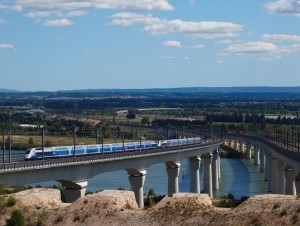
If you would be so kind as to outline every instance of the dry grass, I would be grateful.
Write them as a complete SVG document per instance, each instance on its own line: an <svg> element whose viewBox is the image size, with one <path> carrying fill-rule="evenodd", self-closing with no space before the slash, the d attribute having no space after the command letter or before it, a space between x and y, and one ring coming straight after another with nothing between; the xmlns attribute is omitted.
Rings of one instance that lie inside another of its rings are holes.
<svg viewBox="0 0 300 226"><path fill-rule="evenodd" d="M73 137L67 136L49 136L45 137L45 144L50 143L51 145L49 146L69 146L73 145ZM12 135L13 144L19 144L23 146L24 146L28 145L28 141L32 138L35 147L40 147L42 142L42 137L40 136L29 136L23 135L25 136L14 135L13 137ZM79 145L95 144L96 143L96 139L95 138L77 137L76 140L76 144ZM121 143L123 141L119 139L115 140L116 139L105 139L103 144L108 143L113 143L116 141ZM129 140L125 140L126 143Z"/></svg>

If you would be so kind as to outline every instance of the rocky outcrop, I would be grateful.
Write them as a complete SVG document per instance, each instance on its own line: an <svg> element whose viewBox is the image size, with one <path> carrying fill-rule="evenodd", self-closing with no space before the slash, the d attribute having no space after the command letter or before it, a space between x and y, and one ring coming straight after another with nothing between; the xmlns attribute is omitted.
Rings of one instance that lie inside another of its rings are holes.
<svg viewBox="0 0 300 226"><path fill-rule="evenodd" d="M173 197L166 197L153 207L146 210L137 208L134 193L130 191L104 191L83 197L72 204L65 204L60 201L60 191L53 189L45 189L33 189L21 192L13 195L17 200L17 204L12 207L6 207L1 216L0 221L0 225L5 225L5 219L7 219L14 208L20 209L25 217L26 225L61 225L65 226L72 225L86 225L90 226L97 225L146 225L218 225L222 226L233 225L300 225L300 201L299 197L282 195L261 195L255 196L249 199L235 209L227 209L214 207L207 194L196 194L182 193L173 195Z"/></svg>
<svg viewBox="0 0 300 226"><path fill-rule="evenodd" d="M56 206L60 206L63 204L61 200L61 194L59 190L58 189L42 188L36 188L28 190L22 191L18 193L12 194L11 196L15 197L17 201L17 204L21 206L33 207L44 208L50 208Z"/></svg>

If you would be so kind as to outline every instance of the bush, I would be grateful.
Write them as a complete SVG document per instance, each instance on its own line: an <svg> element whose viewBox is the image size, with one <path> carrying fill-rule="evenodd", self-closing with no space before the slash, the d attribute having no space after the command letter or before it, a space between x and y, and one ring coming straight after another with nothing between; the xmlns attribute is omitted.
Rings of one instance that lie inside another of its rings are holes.
<svg viewBox="0 0 300 226"><path fill-rule="evenodd" d="M11 207L15 205L16 203L16 199L12 196L10 196L7 201L6 205L7 207Z"/></svg>
<svg viewBox="0 0 300 226"><path fill-rule="evenodd" d="M282 217L286 215L287 215L287 211L288 210L284 209L280 212L279 216Z"/></svg>
<svg viewBox="0 0 300 226"><path fill-rule="evenodd" d="M117 190L126 190L126 189L122 187L118 187L120 188L117 188Z"/></svg>
<svg viewBox="0 0 300 226"><path fill-rule="evenodd" d="M234 199L234 195L232 193L228 193L227 198L233 200Z"/></svg>
<svg viewBox="0 0 300 226"><path fill-rule="evenodd" d="M6 226L22 226L26 225L24 223L24 217L21 212L21 211L17 209L15 210L11 213L11 215L10 219L7 219L6 222Z"/></svg>
<svg viewBox="0 0 300 226"><path fill-rule="evenodd" d="M168 197L173 197L173 193L169 192L171 193L168 193Z"/></svg>
<svg viewBox="0 0 300 226"><path fill-rule="evenodd" d="M156 196L156 194L154 190L153 189L149 189L148 194L148 196Z"/></svg>
<svg viewBox="0 0 300 226"><path fill-rule="evenodd" d="M241 202L241 203L247 200L248 198L249 200L249 196L243 196L243 198L242 196L240 200Z"/></svg>
<svg viewBox="0 0 300 226"><path fill-rule="evenodd" d="M234 207L234 203L232 199L226 199L222 198L218 204L217 206L220 207L226 208L230 208Z"/></svg>
<svg viewBox="0 0 300 226"><path fill-rule="evenodd" d="M273 205L273 209L276 209L280 207L280 203L276 203Z"/></svg>

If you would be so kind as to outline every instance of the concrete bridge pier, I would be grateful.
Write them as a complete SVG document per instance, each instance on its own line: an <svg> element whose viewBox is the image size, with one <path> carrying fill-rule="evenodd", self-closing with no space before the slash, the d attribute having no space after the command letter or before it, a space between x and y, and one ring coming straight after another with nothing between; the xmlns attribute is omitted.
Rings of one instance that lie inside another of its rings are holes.
<svg viewBox="0 0 300 226"><path fill-rule="evenodd" d="M254 147L254 165L259 165L260 163L259 154L260 152L259 147Z"/></svg>
<svg viewBox="0 0 300 226"><path fill-rule="evenodd" d="M260 161L260 172L265 172L265 168L266 162L265 154L264 150L260 149L259 155Z"/></svg>
<svg viewBox="0 0 300 226"><path fill-rule="evenodd" d="M83 197L85 196L86 188L88 184L88 181L74 182L62 179L60 180L56 180L61 183L64 188L62 191L64 197L66 202L68 203L72 203L74 202L81 197Z"/></svg>
<svg viewBox="0 0 300 226"><path fill-rule="evenodd" d="M285 172L284 170L285 174L286 181L285 186L285 194L288 195L296 195L296 189L295 172L292 168L286 167Z"/></svg>
<svg viewBox="0 0 300 226"><path fill-rule="evenodd" d="M295 182L296 194L300 194L300 172L295 178Z"/></svg>
<svg viewBox="0 0 300 226"><path fill-rule="evenodd" d="M272 183L271 190L273 194L277 194L278 192L278 158L277 158L273 156L272 159L272 173L271 177L272 179Z"/></svg>
<svg viewBox="0 0 300 226"><path fill-rule="evenodd" d="M218 160L218 165L217 163L218 167L218 179L221 179L221 166L220 162L221 162L220 158L220 154L218 150L217 156Z"/></svg>
<svg viewBox="0 0 300 226"><path fill-rule="evenodd" d="M212 163L212 186L214 190L220 189L219 188L219 177L218 175L219 171L218 156L218 152L216 149L214 152L213 150Z"/></svg>
<svg viewBox="0 0 300 226"><path fill-rule="evenodd" d="M146 176L146 170L142 170L128 169L127 171L129 176L129 180L131 187L131 191L133 191L135 195L136 201L138 205L139 208L143 208L144 206L144 196L143 198L144 193L143 188Z"/></svg>
<svg viewBox="0 0 300 226"><path fill-rule="evenodd" d="M271 165L273 165L272 158L272 154L270 153L268 153L267 158L267 172L266 176L267 174L268 187L268 191L271 192L272 190L272 177L273 173L272 170L273 166Z"/></svg>
<svg viewBox="0 0 300 226"><path fill-rule="evenodd" d="M246 147L246 157L247 159L251 159L251 158L252 152L251 154L252 150L252 145L251 144L247 144Z"/></svg>
<svg viewBox="0 0 300 226"><path fill-rule="evenodd" d="M238 150L239 145L238 140L235 140L234 145L234 149L237 150Z"/></svg>
<svg viewBox="0 0 300 226"><path fill-rule="evenodd" d="M210 154L207 154L202 157L204 164L204 193L207 193L211 199L213 198L212 185L212 154L208 153Z"/></svg>
<svg viewBox="0 0 300 226"><path fill-rule="evenodd" d="M168 178L168 193L170 193L175 194L179 192L178 177L180 169L180 163L178 162L166 162L166 167Z"/></svg>
<svg viewBox="0 0 300 226"><path fill-rule="evenodd" d="M277 193L280 194L285 194L286 181L285 174L285 168L284 170L285 165L283 161L280 159L279 158L277 162L278 164L278 185L277 190L278 188Z"/></svg>
<svg viewBox="0 0 300 226"><path fill-rule="evenodd" d="M197 156L192 156L194 157L190 157L189 160L191 172L190 190L191 193L198 193L198 195L201 191L200 190L200 168L201 158Z"/></svg>
<svg viewBox="0 0 300 226"><path fill-rule="evenodd" d="M224 145L229 146L229 141L230 140L226 139L225 138Z"/></svg>
<svg viewBox="0 0 300 226"><path fill-rule="evenodd" d="M240 141L239 146L239 150L242 154L244 151L244 143L241 141Z"/></svg>

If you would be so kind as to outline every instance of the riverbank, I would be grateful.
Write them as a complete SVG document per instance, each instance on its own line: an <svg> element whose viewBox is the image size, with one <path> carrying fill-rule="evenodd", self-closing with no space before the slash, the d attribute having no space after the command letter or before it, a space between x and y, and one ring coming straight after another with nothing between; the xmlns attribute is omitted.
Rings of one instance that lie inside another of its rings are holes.
<svg viewBox="0 0 300 226"><path fill-rule="evenodd" d="M182 193L173 195L173 197L166 197L156 205L147 209L138 209L135 200L133 192L127 191L105 191L86 196L81 198L72 204L61 203L59 190L46 188L36 189L37 188L4 197L0 197L6 202L10 196L14 197L16 201L13 206L7 206L3 209L1 214L0 225L5 225L5 221L10 218L11 214L14 210L18 209L23 216L26 225L62 225L66 226L73 225L87 225L91 226L98 225L143 225L147 226L158 225L220 225L224 226L229 225L295 225L300 224L300 202L299 197L282 195L261 195L252 197L234 209L226 208L220 208L212 206L212 202L206 194L194 194Z"/></svg>

